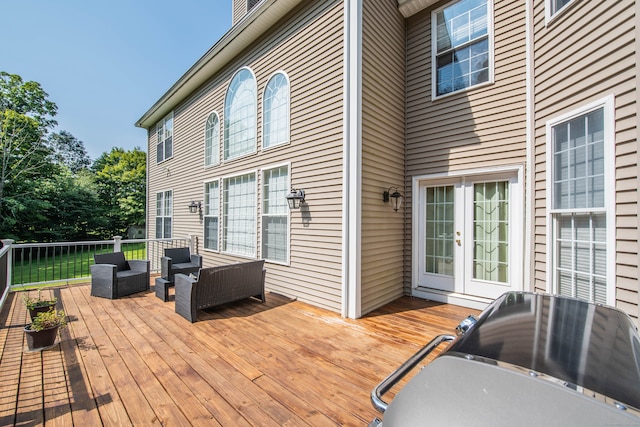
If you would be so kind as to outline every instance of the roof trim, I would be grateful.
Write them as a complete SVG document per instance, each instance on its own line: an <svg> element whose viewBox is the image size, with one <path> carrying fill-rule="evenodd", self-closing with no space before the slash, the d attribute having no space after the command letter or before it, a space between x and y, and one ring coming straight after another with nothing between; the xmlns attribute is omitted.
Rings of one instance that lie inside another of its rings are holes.
<svg viewBox="0 0 640 427"><path fill-rule="evenodd" d="M439 0L398 0L398 6L399 10L405 18L407 18L432 5L436 3Z"/></svg>
<svg viewBox="0 0 640 427"><path fill-rule="evenodd" d="M173 84L165 94L136 122L135 126L148 129L155 124L208 80L236 57L238 53L242 51L258 39L270 28L303 0L263 0L238 22L193 65L186 72L177 82Z"/></svg>

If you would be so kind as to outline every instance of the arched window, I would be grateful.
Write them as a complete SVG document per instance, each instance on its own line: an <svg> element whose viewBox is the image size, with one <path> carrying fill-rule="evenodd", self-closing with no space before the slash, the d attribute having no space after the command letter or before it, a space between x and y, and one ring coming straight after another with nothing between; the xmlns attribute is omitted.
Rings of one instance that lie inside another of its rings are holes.
<svg viewBox="0 0 640 427"><path fill-rule="evenodd" d="M226 94L224 116L224 160L235 158L248 153L255 152L256 146L256 129L257 91L255 78L252 72L247 68L243 68L237 72L231 81Z"/></svg>
<svg viewBox="0 0 640 427"><path fill-rule="evenodd" d="M290 107L289 82L287 77L283 72L278 72L270 78L265 88L263 106L263 148L266 148L289 142L290 116Z"/></svg>
<svg viewBox="0 0 640 427"><path fill-rule="evenodd" d="M219 163L219 139L220 131L219 118L217 113L213 111L209 116L206 122L205 129L205 166L215 165Z"/></svg>

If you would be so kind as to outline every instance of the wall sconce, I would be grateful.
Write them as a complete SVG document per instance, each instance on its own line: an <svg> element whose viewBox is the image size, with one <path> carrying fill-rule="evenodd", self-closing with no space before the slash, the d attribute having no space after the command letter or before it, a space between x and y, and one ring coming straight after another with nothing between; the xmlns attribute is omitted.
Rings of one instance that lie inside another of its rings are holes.
<svg viewBox="0 0 640 427"><path fill-rule="evenodd" d="M199 213L199 217L201 221L203 219L202 204L200 201L197 202L192 200L188 207L190 213Z"/></svg>
<svg viewBox="0 0 640 427"><path fill-rule="evenodd" d="M303 189L296 190L292 188L290 193L286 195L286 198L290 209L298 209L301 204L305 202L305 193Z"/></svg>
<svg viewBox="0 0 640 427"><path fill-rule="evenodd" d="M401 206L403 199L402 194L398 191L396 187L391 187L383 192L383 202L387 203L391 201L394 211L398 211ZM391 189L396 190L391 194Z"/></svg>

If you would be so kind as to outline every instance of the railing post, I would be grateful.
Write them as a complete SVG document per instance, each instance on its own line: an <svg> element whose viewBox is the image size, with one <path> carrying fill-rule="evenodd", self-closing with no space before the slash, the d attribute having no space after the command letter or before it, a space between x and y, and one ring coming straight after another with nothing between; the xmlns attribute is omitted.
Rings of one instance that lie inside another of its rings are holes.
<svg viewBox="0 0 640 427"><path fill-rule="evenodd" d="M12 274L13 263L12 261L13 251L12 244L16 242L11 239L1 239L2 245L1 243L0 248L4 247L8 247L6 258L7 265L6 272L6 285L9 289L11 287L12 281L11 282Z"/></svg>
<svg viewBox="0 0 640 427"><path fill-rule="evenodd" d="M121 252L121 246L122 236L115 236L113 237L114 243L114 252Z"/></svg>
<svg viewBox="0 0 640 427"><path fill-rule="evenodd" d="M195 244L197 236L195 234L191 234L190 236L189 234L189 245L190 253L195 254L196 252L196 244Z"/></svg>
<svg viewBox="0 0 640 427"><path fill-rule="evenodd" d="M12 285L12 254L13 250L12 245L15 240L7 239L2 239L0 246L0 254L4 251L4 257L0 255L0 262L2 266L0 270L4 272L4 277L0 278L0 284L2 284L2 290L0 294L0 309L3 307Z"/></svg>

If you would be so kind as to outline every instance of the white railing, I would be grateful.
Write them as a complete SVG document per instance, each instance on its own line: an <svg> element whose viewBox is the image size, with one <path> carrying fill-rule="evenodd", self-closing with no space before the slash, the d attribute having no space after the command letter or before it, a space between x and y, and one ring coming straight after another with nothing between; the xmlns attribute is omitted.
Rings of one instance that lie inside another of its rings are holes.
<svg viewBox="0 0 640 427"><path fill-rule="evenodd" d="M10 277L11 267L11 246L12 240L0 240L0 291L1 295L0 300L0 310L3 306L5 301L10 290L11 276Z"/></svg>
<svg viewBox="0 0 640 427"><path fill-rule="evenodd" d="M90 277L90 267L94 262L93 255L99 253L124 251L126 259L143 259L151 261L151 272L160 272L160 258L164 253L165 248L189 246L192 253L197 253L197 237L193 236L185 238L163 239L132 239L124 240L117 235L113 240L99 241L9 244L10 250L7 265L7 288L12 288L50 284L69 283L87 281Z"/></svg>

